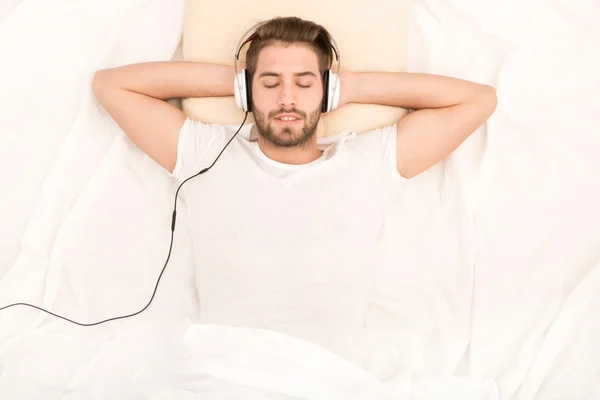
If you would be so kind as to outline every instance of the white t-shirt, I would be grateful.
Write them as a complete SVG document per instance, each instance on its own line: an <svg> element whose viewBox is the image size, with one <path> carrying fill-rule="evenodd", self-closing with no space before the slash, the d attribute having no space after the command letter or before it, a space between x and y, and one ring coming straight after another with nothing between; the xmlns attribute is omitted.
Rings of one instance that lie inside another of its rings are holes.
<svg viewBox="0 0 600 400"><path fill-rule="evenodd" d="M187 204L188 215L178 215L178 219L188 218L192 236L201 309L201 322L227 325L270 329L324 344L319 338L321 333L343 332L362 328L366 308L378 262L378 238L382 229L385 208L404 181L396 170L396 125L360 134L344 131L333 137L319 139L318 144L324 152L318 160L302 165L283 164L268 158L250 135L253 124L245 124L209 171L186 182L179 193ZM207 124L187 118L179 134L178 159L172 175L180 182L211 165L239 127Z"/></svg>

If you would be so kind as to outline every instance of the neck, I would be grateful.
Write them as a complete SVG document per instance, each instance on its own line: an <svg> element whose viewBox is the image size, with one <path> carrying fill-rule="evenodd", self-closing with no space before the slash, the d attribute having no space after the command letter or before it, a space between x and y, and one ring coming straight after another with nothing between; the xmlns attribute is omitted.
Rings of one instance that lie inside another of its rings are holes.
<svg viewBox="0 0 600 400"><path fill-rule="evenodd" d="M260 149L266 156L275 161L286 164L296 165L307 164L320 158L323 153L317 146L317 137L315 135L306 143L301 146L288 148L276 146L266 140L258 133L255 125L252 129L256 138Z"/></svg>

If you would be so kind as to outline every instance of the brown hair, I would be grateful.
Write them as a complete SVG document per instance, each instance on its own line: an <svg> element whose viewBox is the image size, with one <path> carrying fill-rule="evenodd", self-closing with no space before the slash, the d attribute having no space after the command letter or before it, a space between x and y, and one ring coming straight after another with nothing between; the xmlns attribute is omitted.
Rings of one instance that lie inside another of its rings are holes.
<svg viewBox="0 0 600 400"><path fill-rule="evenodd" d="M333 60L332 49L333 49L328 31L324 27L313 22L304 20L297 17L277 17L260 26L252 36L253 37L246 55L246 67L252 80L255 72L259 53L266 46L276 43L292 44L293 43L302 43L307 45L317 54L320 74L322 76L325 71L330 68Z"/></svg>

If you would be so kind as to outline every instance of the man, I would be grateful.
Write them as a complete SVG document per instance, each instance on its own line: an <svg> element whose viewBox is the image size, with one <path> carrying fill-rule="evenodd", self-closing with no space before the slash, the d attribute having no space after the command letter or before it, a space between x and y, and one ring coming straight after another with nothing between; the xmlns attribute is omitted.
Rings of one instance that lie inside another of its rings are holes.
<svg viewBox="0 0 600 400"><path fill-rule="evenodd" d="M371 103L418 109L393 125L358 135L348 134L329 146L318 142L315 134L323 96L322 76L331 64L332 56L328 33L322 26L297 18L275 18L259 28L248 49L246 61L251 78L253 123L245 125L208 172L186 183L182 189L187 205L195 254L202 322L274 329L318 341L319 332L345 332L361 328L377 265L378 245L385 207L406 179L414 177L450 154L495 111L496 97L493 87L444 76L406 73L340 71L340 103ZM124 66L97 72L92 83L95 96L134 143L180 182L211 165L237 130L237 126L219 126L192 120L164 100L181 97L226 96L234 95L234 67L190 62L151 62Z"/></svg>

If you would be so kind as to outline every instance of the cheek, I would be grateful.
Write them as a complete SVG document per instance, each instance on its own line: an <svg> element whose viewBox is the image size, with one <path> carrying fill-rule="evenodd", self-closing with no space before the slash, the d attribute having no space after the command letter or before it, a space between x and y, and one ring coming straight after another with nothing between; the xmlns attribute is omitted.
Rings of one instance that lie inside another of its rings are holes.
<svg viewBox="0 0 600 400"><path fill-rule="evenodd" d="M275 91L266 89L261 87L253 88L252 99L253 103L263 110L269 110L273 108L273 107L277 105L277 97Z"/></svg>
<svg viewBox="0 0 600 400"><path fill-rule="evenodd" d="M309 92L311 93L307 93L305 98L303 99L303 103L310 107L306 107L312 109L313 109L321 104L322 100L322 91L318 89L314 90Z"/></svg>

